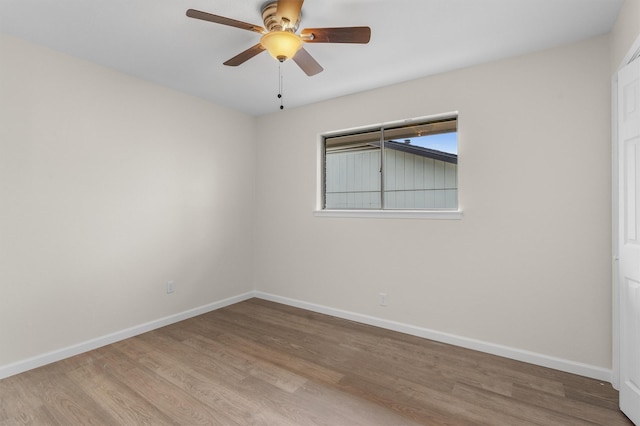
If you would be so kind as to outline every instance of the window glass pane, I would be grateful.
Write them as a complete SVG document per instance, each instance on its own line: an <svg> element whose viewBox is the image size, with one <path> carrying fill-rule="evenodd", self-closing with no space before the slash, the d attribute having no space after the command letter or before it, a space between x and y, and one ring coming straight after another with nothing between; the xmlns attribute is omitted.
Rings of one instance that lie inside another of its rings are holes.
<svg viewBox="0 0 640 426"><path fill-rule="evenodd" d="M458 207L457 186L457 143L456 120L396 128L385 130L384 185L384 209L454 209Z"/></svg>
<svg viewBox="0 0 640 426"><path fill-rule="evenodd" d="M449 118L441 120L386 128L377 128L349 134L326 137L324 143L323 209L458 209L457 168L457 118ZM380 146L384 137L383 151Z"/></svg>
<svg viewBox="0 0 640 426"><path fill-rule="evenodd" d="M328 138L325 141L325 193L324 203L326 209L381 209L381 154L380 145L381 131L372 131L358 134Z"/></svg>

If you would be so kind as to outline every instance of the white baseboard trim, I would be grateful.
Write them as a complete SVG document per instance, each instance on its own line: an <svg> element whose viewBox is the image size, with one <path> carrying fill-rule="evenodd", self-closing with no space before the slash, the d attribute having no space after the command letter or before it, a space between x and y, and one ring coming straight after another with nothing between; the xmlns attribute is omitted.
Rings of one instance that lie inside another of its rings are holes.
<svg viewBox="0 0 640 426"><path fill-rule="evenodd" d="M608 369L524 350L464 337L388 320L324 306L257 291L253 293L255 297L345 319L404 333L440 342L454 345L511 359L583 376L611 383L612 377L612 371Z"/></svg>
<svg viewBox="0 0 640 426"><path fill-rule="evenodd" d="M536 365L538 365L611 383L612 379L612 371L608 369L496 344L379 318L311 303L258 291L251 291L159 319L47 353L6 365L0 366L0 379L4 378L61 360L159 328L228 306L254 297L366 324L483 352Z"/></svg>
<svg viewBox="0 0 640 426"><path fill-rule="evenodd" d="M64 348L6 365L0 366L0 379L4 378L77 355L110 344L159 328L181 321L206 313L255 297L254 292L248 292L175 314L116 332L86 341Z"/></svg>

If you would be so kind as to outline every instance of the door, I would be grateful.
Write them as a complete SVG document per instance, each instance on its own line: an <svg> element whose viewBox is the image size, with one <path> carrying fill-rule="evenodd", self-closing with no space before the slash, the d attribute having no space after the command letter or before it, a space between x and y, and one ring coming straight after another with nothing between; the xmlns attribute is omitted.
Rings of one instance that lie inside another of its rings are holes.
<svg viewBox="0 0 640 426"><path fill-rule="evenodd" d="M618 169L619 176L618 237L619 269L618 274L620 321L620 408L634 423L640 425L640 60L636 60L619 71L618 78Z"/></svg>

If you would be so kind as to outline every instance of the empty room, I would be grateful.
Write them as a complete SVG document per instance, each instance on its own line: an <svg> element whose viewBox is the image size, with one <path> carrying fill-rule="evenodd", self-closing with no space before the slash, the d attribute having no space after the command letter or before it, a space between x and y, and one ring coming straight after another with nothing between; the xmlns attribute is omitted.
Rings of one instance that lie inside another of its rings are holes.
<svg viewBox="0 0 640 426"><path fill-rule="evenodd" d="M278 425L632 425L640 422L640 210L640 0L282 0L276 1L0 0L0 425L165 424Z"/></svg>

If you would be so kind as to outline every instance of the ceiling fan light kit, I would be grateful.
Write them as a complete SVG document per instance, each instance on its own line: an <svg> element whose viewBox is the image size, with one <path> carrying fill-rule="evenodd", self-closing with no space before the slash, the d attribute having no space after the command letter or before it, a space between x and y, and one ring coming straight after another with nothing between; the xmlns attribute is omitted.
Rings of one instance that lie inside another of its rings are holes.
<svg viewBox="0 0 640 426"><path fill-rule="evenodd" d="M294 57L302 46L303 42L302 38L293 32L285 31L274 31L266 33L262 36L260 43L270 54L274 58L280 62L283 62Z"/></svg>
<svg viewBox="0 0 640 426"><path fill-rule="evenodd" d="M261 9L264 27L192 9L187 10L186 15L193 18L242 29L263 34L260 42L223 63L229 66L238 66L265 50L269 52L275 59L281 62L291 59L309 76L313 76L324 70L321 65L302 47L306 43L348 43L367 44L370 39L371 31L369 27L308 28L301 31L300 35L296 34L300 22L302 5L304 0L279 0L266 3Z"/></svg>

